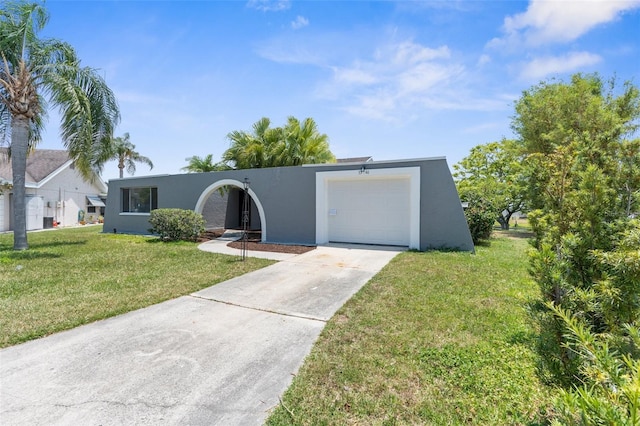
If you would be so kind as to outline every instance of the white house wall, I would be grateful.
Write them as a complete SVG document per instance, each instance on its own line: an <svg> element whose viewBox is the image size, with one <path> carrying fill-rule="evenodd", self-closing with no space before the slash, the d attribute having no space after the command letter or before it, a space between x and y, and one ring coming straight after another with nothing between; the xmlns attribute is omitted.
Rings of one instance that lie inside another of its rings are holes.
<svg viewBox="0 0 640 426"><path fill-rule="evenodd" d="M38 195L42 197L44 202L43 213L43 217L52 217L62 226L69 226L78 224L78 214L80 210L87 211L87 195L96 195L102 193L103 189L84 180L77 171L71 168L67 168L56 175L39 188L30 190L27 193ZM97 218L99 212L93 215Z"/></svg>
<svg viewBox="0 0 640 426"><path fill-rule="evenodd" d="M8 214L9 208L8 199L9 197L4 195L3 192L0 196L0 232L9 231L9 221Z"/></svg>

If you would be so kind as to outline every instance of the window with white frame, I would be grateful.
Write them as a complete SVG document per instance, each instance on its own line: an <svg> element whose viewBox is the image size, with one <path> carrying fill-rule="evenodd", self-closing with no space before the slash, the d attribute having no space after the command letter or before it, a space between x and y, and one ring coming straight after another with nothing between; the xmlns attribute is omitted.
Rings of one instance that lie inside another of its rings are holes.
<svg viewBox="0 0 640 426"><path fill-rule="evenodd" d="M136 187L132 188L121 188L121 212L126 213L148 213L152 210L157 209L157 187Z"/></svg>

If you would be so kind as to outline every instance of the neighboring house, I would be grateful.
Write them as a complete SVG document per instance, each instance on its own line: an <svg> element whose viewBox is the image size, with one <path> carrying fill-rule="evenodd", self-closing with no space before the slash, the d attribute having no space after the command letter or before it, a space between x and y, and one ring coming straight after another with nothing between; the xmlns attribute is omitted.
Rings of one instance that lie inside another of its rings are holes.
<svg viewBox="0 0 640 426"><path fill-rule="evenodd" d="M358 157L344 158L340 158L336 159L336 163L344 164L351 163L364 163L373 162L373 158L370 156L366 156L368 157Z"/></svg>
<svg viewBox="0 0 640 426"><path fill-rule="evenodd" d="M54 221L61 226L69 226L78 224L83 218L86 222L97 221L99 217L104 215L107 186L97 175L93 183L86 180L76 171L73 163L66 150L35 150L28 155L27 162L26 184L27 204L27 230L34 230L52 227ZM0 148L0 231L8 231L13 229L12 192L11 188L13 180L11 164L7 154L7 148Z"/></svg>
<svg viewBox="0 0 640 426"><path fill-rule="evenodd" d="M225 212L225 218L216 224L228 228L239 228L244 190L244 182L248 182L247 192L251 200L249 229L260 230L263 242L312 245L333 242L388 245L402 246L420 250L445 248L472 251L474 247L460 200L445 158L389 161L350 161L343 163L298 166L124 178L110 180L104 226L104 232L148 233L150 211L159 208L182 208L204 213L212 199L220 198L219 189L224 187L228 192L227 200L220 210Z"/></svg>

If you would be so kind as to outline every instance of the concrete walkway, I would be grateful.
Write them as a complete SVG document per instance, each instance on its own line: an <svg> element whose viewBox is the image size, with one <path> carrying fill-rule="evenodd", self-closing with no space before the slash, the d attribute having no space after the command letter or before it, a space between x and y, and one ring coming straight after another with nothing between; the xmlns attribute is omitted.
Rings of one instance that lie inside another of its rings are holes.
<svg viewBox="0 0 640 426"><path fill-rule="evenodd" d="M0 350L0 425L158 425L261 425L292 380L325 324L335 311L397 254L399 250L368 247L325 246L187 296L23 344Z"/></svg>
<svg viewBox="0 0 640 426"><path fill-rule="evenodd" d="M237 256L241 256L241 250L230 247L227 245L229 242L239 240L242 236L242 231L233 231L227 230L221 237L206 242L199 245L199 249L205 251ZM250 257L261 258L281 261L290 259L296 256L295 254L249 250L246 254Z"/></svg>

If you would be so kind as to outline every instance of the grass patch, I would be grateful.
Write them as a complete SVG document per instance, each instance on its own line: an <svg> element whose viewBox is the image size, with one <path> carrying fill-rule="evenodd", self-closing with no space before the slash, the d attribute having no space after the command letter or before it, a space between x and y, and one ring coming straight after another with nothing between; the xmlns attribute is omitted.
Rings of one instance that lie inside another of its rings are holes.
<svg viewBox="0 0 640 426"><path fill-rule="evenodd" d="M186 242L162 243L156 238L126 235L102 234L102 227L93 226L79 228L29 233L30 250L24 251L13 251L13 234L0 235L0 347L8 346L144 307L187 294L273 263L263 259L248 258L245 262L240 262L237 257L208 253L198 250L196 244Z"/></svg>
<svg viewBox="0 0 640 426"><path fill-rule="evenodd" d="M486 247L477 247L477 254L436 252L400 254L341 309L329 322L279 406L267 421L269 425L331 425L335 424L380 425L411 424L543 424L551 405L551 392L537 377L536 332L532 328L526 309L527 304L538 297L537 287L527 276L526 239L495 238Z"/></svg>

